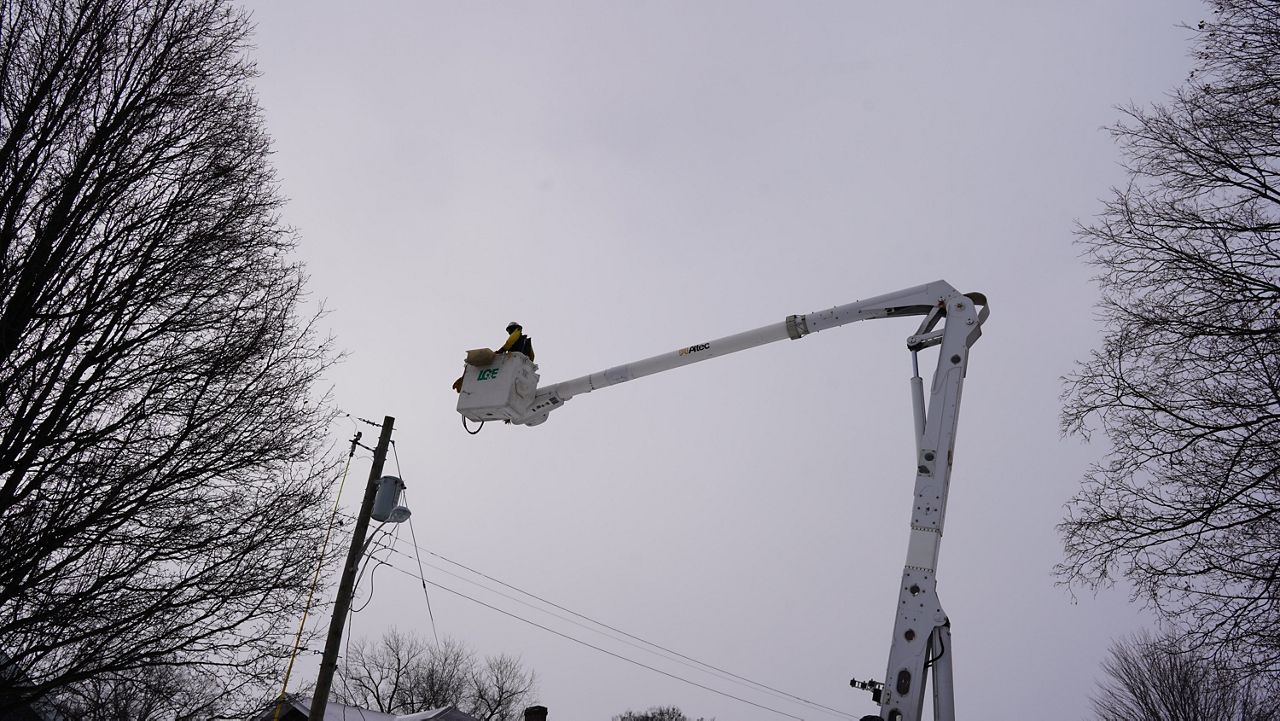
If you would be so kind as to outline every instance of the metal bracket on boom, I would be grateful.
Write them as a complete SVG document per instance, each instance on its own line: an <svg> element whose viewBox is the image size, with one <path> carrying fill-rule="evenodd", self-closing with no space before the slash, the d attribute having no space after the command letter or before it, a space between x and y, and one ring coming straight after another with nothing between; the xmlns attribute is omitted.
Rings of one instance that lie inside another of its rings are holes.
<svg viewBox="0 0 1280 721"><path fill-rule="evenodd" d="M880 704L884 688L884 684L878 681L872 680L859 681L855 678L850 680L850 686L858 689L865 690L870 692L874 703ZM873 718L879 718L878 716Z"/></svg>
<svg viewBox="0 0 1280 721"><path fill-rule="evenodd" d="M915 370L910 380L917 456L908 542L885 681L850 681L853 687L870 691L881 715L863 718L890 721L921 721L927 673L933 672L934 721L954 721L950 623L937 594L936 570L945 518L962 384L966 372L969 348L977 341L989 312L986 297L978 293L962 294L942 280L805 315L793 315L778 323L710 341L698 340L673 351L546 387L536 388L530 401L528 379L538 380L532 372L517 377L503 369L479 369L464 381L458 411L475 422L501 416L518 425L536 426L572 397L630 380L785 339L799 340L807 334L863 320L904 316L924 316L919 328L907 341ZM938 359L927 397L918 366L918 351L939 345ZM503 384L480 388L481 384L501 378Z"/></svg>

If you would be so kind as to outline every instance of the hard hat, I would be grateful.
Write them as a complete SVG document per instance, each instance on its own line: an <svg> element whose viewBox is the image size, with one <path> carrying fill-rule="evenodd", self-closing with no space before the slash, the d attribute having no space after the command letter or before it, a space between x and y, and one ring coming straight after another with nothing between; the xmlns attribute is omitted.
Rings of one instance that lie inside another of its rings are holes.
<svg viewBox="0 0 1280 721"><path fill-rule="evenodd" d="M517 321L511 321L507 326L505 331L509 333L516 329L522 329L522 326Z"/></svg>

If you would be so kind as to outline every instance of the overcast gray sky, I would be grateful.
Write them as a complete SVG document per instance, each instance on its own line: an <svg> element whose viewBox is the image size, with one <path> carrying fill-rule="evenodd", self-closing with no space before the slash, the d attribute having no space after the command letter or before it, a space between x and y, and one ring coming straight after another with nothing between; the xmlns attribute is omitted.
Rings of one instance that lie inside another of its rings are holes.
<svg viewBox="0 0 1280 721"><path fill-rule="evenodd" d="M1190 67L1187 24L1205 16L1201 4L1183 0L1052 2L376 2L248 2L255 18L260 92L290 224L297 228L314 298L332 309L324 324L350 356L329 375L337 405L356 417L397 417L397 447L420 546L627 632L856 718L876 709L849 678L883 677L908 529L914 458L908 388L910 320L866 322L636 381L576 399L536 429L490 425L474 438L462 432L451 387L466 349L500 343L507 320L519 320L534 339L545 384L816 310L937 279L989 295L993 314L970 357L938 591L953 622L958 715L995 721L1082 718L1110 640L1151 623L1121 590L1074 599L1050 575L1061 551L1054 528L1085 467L1106 449L1057 435L1059 380L1098 338L1090 273L1072 243L1073 222L1093 216L1109 186L1125 181L1108 134L1117 103L1154 101L1184 79ZM516 653L539 675L539 697L555 721L588 721L664 703L722 721L786 718L617 659L435 588L431 595L437 629L485 654ZM806 720L841 717L648 654L468 583L496 584L426 555L426 578L586 642L712 688ZM421 588L408 574L379 569L370 606L354 618L354 636L371 638L390 626L431 635ZM354 511L368 458L354 467L344 503ZM394 566L417 573L408 555L389 556Z"/></svg>

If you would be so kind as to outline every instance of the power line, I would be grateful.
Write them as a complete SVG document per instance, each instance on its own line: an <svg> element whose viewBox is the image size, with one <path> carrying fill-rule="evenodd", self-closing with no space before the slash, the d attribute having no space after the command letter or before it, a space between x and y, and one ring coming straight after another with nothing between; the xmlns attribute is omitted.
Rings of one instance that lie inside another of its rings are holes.
<svg viewBox="0 0 1280 721"><path fill-rule="evenodd" d="M713 675L719 674L722 679L764 691L771 695L800 703L845 718L855 718L851 714L810 700L740 675L645 639L608 624L601 622L537 595L514 586L468 566L421 547L414 543L415 549L426 553L521 594L528 596L571 615L677 657L672 658L602 632L532 605L526 602L490 588L429 563L425 565L441 572L477 586L508 599L536 609L557 618L639 649L659 656L696 670L703 671L710 669ZM400 555L409 556L401 551L394 551ZM698 665L692 667L687 661Z"/></svg>
<svg viewBox="0 0 1280 721"><path fill-rule="evenodd" d="M423 581L422 586L426 603L432 630L436 645L439 646L440 644L437 628L427 588L425 581ZM418 546L416 540L416 535L412 523L412 517L409 521L411 533L413 540L412 544L415 549L415 559L418 564L419 576L423 576L421 559L417 552Z"/></svg>
<svg viewBox="0 0 1280 721"><path fill-rule="evenodd" d="M422 565L476 586L484 590L594 633L684 666L693 670L711 674L719 679L770 695L783 700L802 703L823 711L851 719L855 717L846 713L783 691L778 691L764 684L750 680L688 657L693 663L680 659L681 654L668 655L627 640L532 604L524 600L489 587L481 583L428 563ZM396 550L396 554L410 558L406 553ZM621 635L630 636L624 632L618 631ZM650 643L635 637L645 643Z"/></svg>
<svg viewBox="0 0 1280 721"><path fill-rule="evenodd" d="M484 590L552 617L566 622L593 633L598 634L640 650L680 664L695 670L706 672L704 668L683 661L676 657L660 653L644 646L619 637L540 607L517 597L489 587L477 581L465 577L429 563L421 565L428 567L462 581L476 586ZM722 676L723 680L737 683L727 676ZM396 553L408 557L405 553L398 551Z"/></svg>
<svg viewBox="0 0 1280 721"><path fill-rule="evenodd" d="M492 606L426 579L422 571L423 563L418 553L424 552L495 583L601 627L672 655L668 656L584 625L441 568L428 563L426 566L473 585L587 630L698 671L707 672L723 680L766 693L780 699L793 701L843 718L854 719L851 714L810 700L754 680L692 657L599 621L420 546L414 533L410 545L416 550L413 557L418 565L418 575L414 576L387 561L380 562L421 582L433 633L436 634L436 626L427 588L428 583L530 624L624 660L703 688L712 689L608 651ZM397 531L390 546L385 546L391 553L410 557L393 546L401 540ZM391 448L398 474L401 470L395 442L391 441ZM747 703L752 703L726 693L714 691ZM410 519L410 531L414 530Z"/></svg>
<svg viewBox="0 0 1280 721"><path fill-rule="evenodd" d="M426 583L423 580L422 585L432 631L437 647L440 643L436 624ZM408 519L412 540L412 544L415 549L415 556L419 569L419 576L422 577L422 564L419 554L421 548L417 543L415 531L413 525L412 514ZM391 448L396 466L397 477L403 478L396 443L392 439ZM408 492L403 490L406 506L408 502Z"/></svg>
<svg viewBox="0 0 1280 721"><path fill-rule="evenodd" d="M530 625L615 658L710 692L771 712L800 721L805 721L803 717L797 716L711 687L626 657L512 613L438 583L421 578L392 564L387 564L393 569L410 577L416 578L433 586Z"/></svg>

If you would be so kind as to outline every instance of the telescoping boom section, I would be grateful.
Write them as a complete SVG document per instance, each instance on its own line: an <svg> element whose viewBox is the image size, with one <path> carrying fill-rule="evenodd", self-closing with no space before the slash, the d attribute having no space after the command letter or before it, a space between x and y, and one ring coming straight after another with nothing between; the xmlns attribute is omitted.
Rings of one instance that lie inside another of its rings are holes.
<svg viewBox="0 0 1280 721"><path fill-rule="evenodd" d="M533 426L546 422L549 414L576 396L649 375L787 339L796 340L812 333L865 320L921 315L922 321L905 343L912 356L914 374L910 380L917 458L909 537L887 669L884 679L853 680L850 685L870 692L881 713L862 720L920 721L923 713L927 670L932 670L935 721L954 721L950 622L937 596L936 569L944 524L962 384L967 368L969 348L977 341L989 312L985 296L977 293L962 294L942 280L804 315L791 315L781 322L717 339L697 341L668 352L545 387L538 387L537 367L521 354L503 354L491 366L466 368L458 405L459 412L471 421L506 420L513 424ZM917 352L938 345L938 362L927 392L918 371Z"/></svg>

